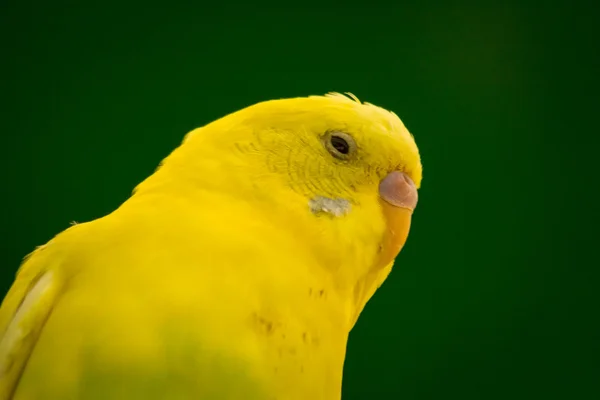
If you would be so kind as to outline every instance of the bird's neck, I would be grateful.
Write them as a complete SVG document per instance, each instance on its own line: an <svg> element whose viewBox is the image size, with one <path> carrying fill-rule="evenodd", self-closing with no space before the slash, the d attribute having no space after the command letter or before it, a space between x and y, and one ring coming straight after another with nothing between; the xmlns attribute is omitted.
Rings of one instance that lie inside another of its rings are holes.
<svg viewBox="0 0 600 400"><path fill-rule="evenodd" d="M159 198L164 207L176 207L191 213L199 213L200 218L208 213L222 213L227 216L227 221L252 221L250 226L242 224L231 226L233 236L240 237L239 230L248 230L251 226L258 227L241 235L251 237L258 232L269 232L260 240L277 242L290 251L280 262L302 256L306 265L299 266L330 286L343 301L350 304L352 325L365 304L389 271L383 273L368 271L378 248L378 235L383 223L370 217L368 210L354 209L351 214L343 218L332 218L328 216L316 216L310 209L309 199L291 190L276 180L254 174L252 170L234 162L229 165L221 165L218 160L199 157L190 166L189 159L182 157L175 151L158 171L138 186L134 195L129 202L144 201L150 197ZM280 254L282 249L273 248Z"/></svg>

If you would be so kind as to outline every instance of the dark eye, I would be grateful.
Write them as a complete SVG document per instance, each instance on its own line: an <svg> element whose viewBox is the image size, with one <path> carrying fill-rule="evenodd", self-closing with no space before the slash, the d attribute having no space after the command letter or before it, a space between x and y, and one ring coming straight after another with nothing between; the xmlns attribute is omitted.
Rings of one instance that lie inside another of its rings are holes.
<svg viewBox="0 0 600 400"><path fill-rule="evenodd" d="M350 146L347 141L343 138L339 136L331 136L330 140L332 147L340 153L344 154L348 154L350 150Z"/></svg>
<svg viewBox="0 0 600 400"><path fill-rule="evenodd" d="M356 144L351 136L345 133L336 131L328 133L325 137L325 144L328 151L336 158L346 160L352 155L356 148Z"/></svg>

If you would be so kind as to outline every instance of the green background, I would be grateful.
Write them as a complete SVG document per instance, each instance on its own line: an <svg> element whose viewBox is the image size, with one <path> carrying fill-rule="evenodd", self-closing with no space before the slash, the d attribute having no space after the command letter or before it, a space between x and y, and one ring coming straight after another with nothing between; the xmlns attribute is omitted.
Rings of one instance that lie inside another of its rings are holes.
<svg viewBox="0 0 600 400"><path fill-rule="evenodd" d="M595 224L596 163L599 128L594 116L598 109L598 13L591 2L561 6L545 2L396 5L231 5L179 6L172 2L161 8L149 3L140 6L0 1L1 126L0 291L6 291L23 256L75 221L88 221L113 211L181 140L185 132L260 100L349 90L363 100L394 110L413 132L422 153L424 180L411 234L391 276L369 304L351 335L344 379L344 399L600 399L600 356L597 290L600 263L592 248L599 234Z"/></svg>

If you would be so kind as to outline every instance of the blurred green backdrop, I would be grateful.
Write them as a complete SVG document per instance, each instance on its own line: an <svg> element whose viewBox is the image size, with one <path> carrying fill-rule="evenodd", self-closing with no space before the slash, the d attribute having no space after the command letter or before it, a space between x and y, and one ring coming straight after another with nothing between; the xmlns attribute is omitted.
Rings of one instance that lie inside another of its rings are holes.
<svg viewBox="0 0 600 400"><path fill-rule="evenodd" d="M109 4L86 5L55 2L21 2L0 0L2 130L0 163L2 182L0 291L6 291L23 256L75 221L88 221L113 211L179 142L187 131L259 100L350 90L361 99L396 111L416 137L424 164L424 181L411 235L392 275L369 304L351 336L345 370L344 399L600 399L598 304L595 295L599 263L574 247L593 243L598 234L592 223L598 212L584 210L598 181L585 175L594 168L598 129L591 118L598 109L598 15L592 3L559 7L548 2L542 9L531 2L466 5L445 3L414 6L257 6L223 5L169 6Z"/></svg>

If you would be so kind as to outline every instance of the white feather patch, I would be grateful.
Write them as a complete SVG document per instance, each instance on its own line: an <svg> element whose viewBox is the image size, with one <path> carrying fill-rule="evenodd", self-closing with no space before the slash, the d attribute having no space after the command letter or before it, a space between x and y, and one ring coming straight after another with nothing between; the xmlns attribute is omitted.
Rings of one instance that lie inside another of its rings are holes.
<svg viewBox="0 0 600 400"><path fill-rule="evenodd" d="M336 217L340 217L348 213L351 209L351 205L349 201L345 199L339 198L334 199L322 196L317 196L309 200L309 207L311 211L315 214L325 213Z"/></svg>

